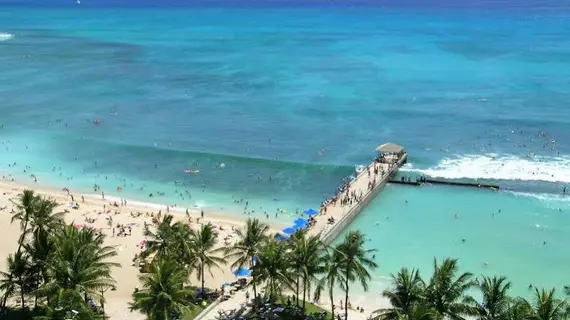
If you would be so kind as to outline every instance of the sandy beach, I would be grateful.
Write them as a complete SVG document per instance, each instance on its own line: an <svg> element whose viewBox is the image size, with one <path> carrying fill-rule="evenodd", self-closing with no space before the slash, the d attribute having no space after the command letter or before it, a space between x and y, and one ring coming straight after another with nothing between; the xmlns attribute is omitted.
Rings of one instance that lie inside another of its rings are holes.
<svg viewBox="0 0 570 320"><path fill-rule="evenodd" d="M127 200L125 205L114 206L108 197L104 200L94 195L84 195L84 203L81 199L82 195L71 191L70 195L65 191L52 190L36 186L29 186L3 181L0 184L0 208L4 208L0 213L0 224L4 227L2 239L3 244L0 248L0 269L5 270L6 266L5 261L9 254L15 252L20 231L19 223L10 224L12 204L10 200L15 198L25 189L32 189L42 195L55 200L61 205L56 209L60 211L69 210L65 217L66 222L77 225L93 227L99 229L107 235L106 244L116 247L118 255L112 260L121 264L121 268L114 268L113 276L117 283L117 291L106 291L105 296L106 301L105 308L107 315L113 319L144 319L143 315L136 312L131 313L128 308L134 288L139 285L138 277L140 273L135 267L133 261L134 254L140 252L140 243L145 239L143 235L144 222L151 223L150 213L158 214L157 205L147 206L137 203L133 205ZM209 215L206 211L204 219L200 219L200 223L211 223L216 226L219 236L220 246L229 244L233 242L233 233L232 228L242 228L245 224L247 217L240 215L231 216ZM218 287L225 282L236 280L231 271L231 261L221 269L212 269L213 275L206 273L206 286L213 288ZM123 236L112 236L113 228L108 225L107 216L112 216L113 226L119 224L131 226L131 235ZM189 221L183 209L169 210L177 220ZM276 232L285 226L276 223L270 223L271 232ZM70 209L71 194L79 205L79 209ZM200 215L192 211L190 215L195 226ZM198 282L193 274L190 281L197 286ZM167 210L165 204L161 211L164 216ZM95 219L94 223L89 223L86 219ZM136 213L142 214L136 218Z"/></svg>

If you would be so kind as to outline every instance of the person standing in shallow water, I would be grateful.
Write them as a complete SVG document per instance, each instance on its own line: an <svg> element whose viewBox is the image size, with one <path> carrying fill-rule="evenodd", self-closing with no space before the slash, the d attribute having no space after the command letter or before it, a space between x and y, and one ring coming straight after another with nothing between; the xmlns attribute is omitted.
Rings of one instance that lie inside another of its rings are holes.
<svg viewBox="0 0 570 320"><path fill-rule="evenodd" d="M202 208L201 213L201 218L204 218L204 211Z"/></svg>

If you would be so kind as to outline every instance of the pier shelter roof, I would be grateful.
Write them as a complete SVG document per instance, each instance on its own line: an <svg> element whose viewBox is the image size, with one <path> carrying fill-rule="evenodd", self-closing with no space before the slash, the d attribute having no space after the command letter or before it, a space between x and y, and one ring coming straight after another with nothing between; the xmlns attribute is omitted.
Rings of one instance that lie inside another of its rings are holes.
<svg viewBox="0 0 570 320"><path fill-rule="evenodd" d="M376 150L377 151L381 153L396 154L403 152L404 148L400 146L393 143L386 143L377 147Z"/></svg>

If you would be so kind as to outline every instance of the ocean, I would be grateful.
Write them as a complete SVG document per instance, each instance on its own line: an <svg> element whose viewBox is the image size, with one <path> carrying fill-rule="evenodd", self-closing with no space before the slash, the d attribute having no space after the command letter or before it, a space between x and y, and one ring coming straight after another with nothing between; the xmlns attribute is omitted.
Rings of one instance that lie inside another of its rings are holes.
<svg viewBox="0 0 570 320"><path fill-rule="evenodd" d="M433 186L417 188L390 184L348 228L362 230L369 238L368 247L377 249L378 269L374 273L370 291L375 295L388 285L387 276L402 266L417 267L429 279L434 258L458 257L462 268L476 274L505 275L514 282L513 294L528 295L528 284L559 288L569 283L570 197L562 192L570 180L570 12L566 8L529 6L505 7L395 6L337 7L287 6L158 6L151 8L68 2L57 7L0 6L0 173L33 185L33 173L39 184L93 194L95 183L108 195L205 211L209 214L247 215L287 222L307 208L317 208L358 166L372 161L376 145L390 141L405 146L411 158L401 174L496 183L502 191ZM244 212L242 199L249 201L255 212ZM183 170L199 170L198 174L186 174Z"/></svg>

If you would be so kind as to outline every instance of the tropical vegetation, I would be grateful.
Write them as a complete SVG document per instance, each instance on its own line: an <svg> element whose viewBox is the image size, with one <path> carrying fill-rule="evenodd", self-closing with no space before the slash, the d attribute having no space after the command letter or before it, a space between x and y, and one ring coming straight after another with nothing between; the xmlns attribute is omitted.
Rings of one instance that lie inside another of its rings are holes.
<svg viewBox="0 0 570 320"><path fill-rule="evenodd" d="M377 267L373 250L366 248L366 238L360 231L350 231L334 245L325 245L318 237L300 229L286 240L269 233L269 227L258 219L249 219L244 228L236 231L234 244L228 247L220 247L215 227L207 223L195 229L167 214L150 227L145 227L146 244L140 257L143 267L139 285L132 294L131 310L142 312L149 320L186 319L197 312L214 297L205 284L205 275L230 263L232 270L245 269L253 293L251 318L311 319L349 319L350 295L357 286L367 291L372 273ZM105 244L105 236L93 229L64 224L63 213L55 212L58 204L26 189L15 202L12 222L18 222L21 230L16 251L8 256L6 272L0 272L0 301L4 310L8 303L16 303L26 316L19 318L58 319L99 319L104 317L104 291L115 289L116 283L111 274L111 269L118 265L112 261L117 251ZM391 276L391 286L381 294L389 301L390 306L371 313L376 320L460 320L464 319L495 320L570 320L570 306L554 289L532 288L533 297L529 300L511 295L512 284L504 277L476 277L471 273L461 271L457 260L448 258L441 261L434 259L433 270L429 278L423 278L419 270L405 267ZM310 299L330 306L330 314L308 303ZM268 313L267 305L284 307L279 315ZM198 288L190 284L193 275L199 280ZM335 299L342 299L341 309L335 307Z"/></svg>
<svg viewBox="0 0 570 320"><path fill-rule="evenodd" d="M111 268L118 265L110 261L116 254L114 249L103 244L105 236L89 228L78 229L71 225L66 225L63 220L63 213L53 211L58 207L55 201L43 197L30 190L25 190L14 203L12 222L19 222L21 231L16 252L7 257L7 271L0 274L0 289L2 293L2 308L7 307L8 301L16 301L21 307L21 312L32 314L44 319L56 319L71 318L73 313L76 319L92 319L101 314L100 306L104 301L102 291L115 286L115 282L111 276ZM29 308L33 305L33 313Z"/></svg>
<svg viewBox="0 0 570 320"><path fill-rule="evenodd" d="M510 294L512 284L504 277L486 277L474 278L471 273L459 271L457 260L448 258L439 263L434 259L434 269L430 281L424 281L418 270L414 269L403 268L395 274L391 274L391 287L383 292L383 296L389 300L390 307L377 310L373 313L375 320L441 320L446 319L457 320L466 319L489 320L566 320L570 319L570 307L566 300L557 297L555 289L548 290L532 288L533 294L530 300L520 297L515 297Z"/></svg>

